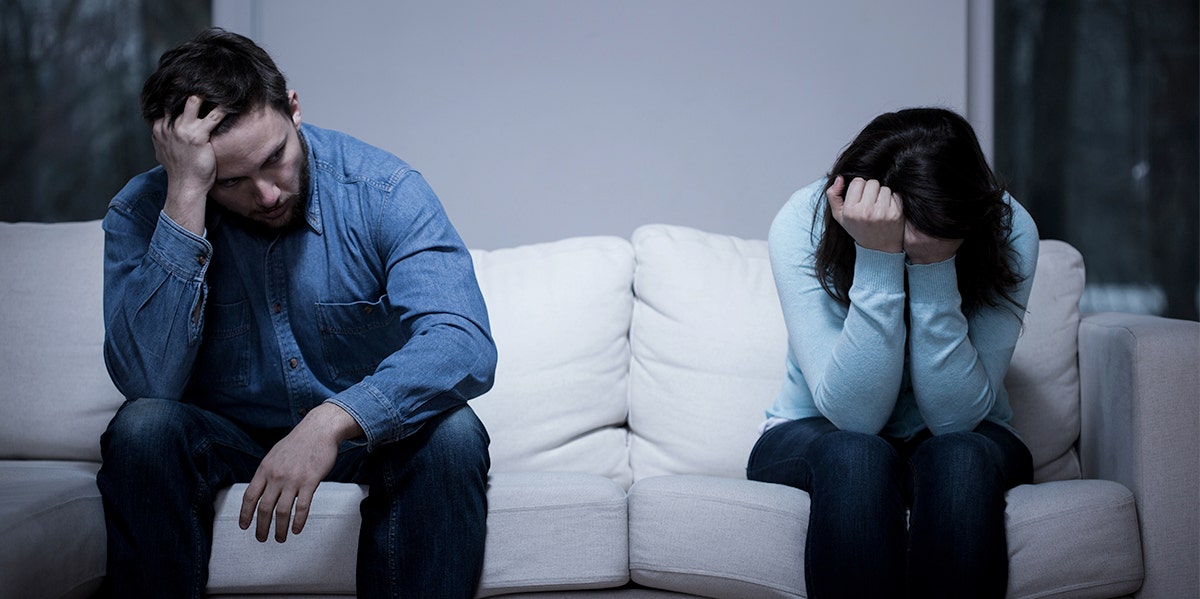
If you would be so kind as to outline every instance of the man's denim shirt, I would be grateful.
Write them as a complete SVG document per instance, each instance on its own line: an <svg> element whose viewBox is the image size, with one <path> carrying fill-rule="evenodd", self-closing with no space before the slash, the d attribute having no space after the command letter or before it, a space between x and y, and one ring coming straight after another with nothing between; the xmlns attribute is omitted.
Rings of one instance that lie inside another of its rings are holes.
<svg viewBox="0 0 1200 599"><path fill-rule="evenodd" d="M189 233L162 213L168 180L161 166L133 178L111 202L105 219L104 354L112 380L127 398L152 397L183 400L222 415L249 429L291 428L312 408L328 400L347 410L364 429L369 448L408 436L430 419L490 389L497 360L487 315L469 254L424 178L397 157L340 133L303 125L301 132L308 144L311 194L305 225L275 238L257 236L222 220L210 203L205 238Z"/></svg>

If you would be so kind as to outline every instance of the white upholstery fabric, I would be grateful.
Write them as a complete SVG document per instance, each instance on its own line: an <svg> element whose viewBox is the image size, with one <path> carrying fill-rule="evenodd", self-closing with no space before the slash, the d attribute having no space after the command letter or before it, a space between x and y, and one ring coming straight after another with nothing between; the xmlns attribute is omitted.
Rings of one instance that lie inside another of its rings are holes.
<svg viewBox="0 0 1200 599"><path fill-rule="evenodd" d="M1033 455L1036 482L1076 478L1080 476L1079 460L1074 446L1079 436L1080 424L1078 349L1079 301L1084 285L1084 266L1080 252L1062 241L1043 240L1040 245L1039 261L1023 327L1005 383L1014 413L1013 423Z"/></svg>
<svg viewBox="0 0 1200 599"><path fill-rule="evenodd" d="M652 587L706 596L744 599L805 597L803 558L810 502L808 494L792 487L712 476L681 475L640 479L629 493L631 578L635 582Z"/></svg>
<svg viewBox="0 0 1200 599"><path fill-rule="evenodd" d="M105 573L106 536L102 504L95 480L96 463L35 460L35 461L0 461L0 597L88 597L100 584Z"/></svg>
<svg viewBox="0 0 1200 599"><path fill-rule="evenodd" d="M1116 481L1130 488L1136 494L1146 576L1140 593L1144 597L1200 597L1200 465L1200 434L1196 433L1200 417L1200 323L1131 314L1108 313L1086 315L1079 327L1082 406L1080 444L1084 476Z"/></svg>
<svg viewBox="0 0 1200 599"><path fill-rule="evenodd" d="M487 535L484 570L478 596L485 597L504 593L618 587L628 582L628 523L624 489L611 480L591 474L542 472L536 473L495 473L489 478ZM326 483L317 488L306 529L280 545L272 539L263 544L255 540L253 530L242 531L236 522L246 484L238 484L218 495L214 531L214 550L210 563L209 593L219 594L262 593L308 593L353 594L355 587L355 572L360 521L358 507L367 492L366 487L348 484Z"/></svg>
<svg viewBox="0 0 1200 599"><path fill-rule="evenodd" d="M483 576L477 596L482 597L518 592L548 591L618 587L628 582L628 520L625 490L611 480L591 474L543 472L539 473L496 473L489 480L488 532Z"/></svg>
<svg viewBox="0 0 1200 599"><path fill-rule="evenodd" d="M208 593L353 593L355 588L355 567L360 524L359 505L366 494L366 486L341 483L323 483L316 489L305 530L299 535L290 534L282 546L274 540L274 527L265 543L256 541L254 527L243 531L238 524L242 498L248 485L240 483L218 493L213 528L213 549L209 565Z"/></svg>
<svg viewBox="0 0 1200 599"><path fill-rule="evenodd" d="M1008 598L1052 597L1065 599L1114 597L1133 593L1141 585L1143 572L1141 544L1134 498L1131 492L1120 484L1101 480L1072 480L1020 486L1010 491L1007 497L1006 527L1010 559Z"/></svg>
<svg viewBox="0 0 1200 599"><path fill-rule="evenodd" d="M631 287L634 266L632 249L626 240L613 237L589 237L501 250L473 252L477 276L486 301L499 358L493 390L470 403L491 434L492 471L567 471L586 472L608 477L628 488L632 478L626 452L626 393L629 358L628 330L633 303Z"/></svg>
<svg viewBox="0 0 1200 599"><path fill-rule="evenodd" d="M631 580L667 590L734 599L764 597L805 597L803 567L805 536L810 505L808 495L791 487L705 476L667 476L639 480L629 492ZM1124 486L1109 481L1075 480L1016 487L1009 493L1006 520L1010 560L1009 598L1063 597L1068 598L1108 598L1134 592L1142 580L1141 548L1133 497Z"/></svg>
<svg viewBox="0 0 1200 599"><path fill-rule="evenodd" d="M631 432L630 459L636 480L658 475L691 473L745 478L745 462L758 435L757 428L780 387L785 368L786 332L771 273L765 241L740 239L676 226L653 225L639 228L633 235L637 264L631 346L629 427Z"/></svg>
<svg viewBox="0 0 1200 599"><path fill-rule="evenodd" d="M99 438L122 399L109 379L102 357L103 326L102 311L102 266L103 234L98 221L53 224L0 223L0 361L0 403L4 411L0 423L0 460L21 458L99 461Z"/></svg>

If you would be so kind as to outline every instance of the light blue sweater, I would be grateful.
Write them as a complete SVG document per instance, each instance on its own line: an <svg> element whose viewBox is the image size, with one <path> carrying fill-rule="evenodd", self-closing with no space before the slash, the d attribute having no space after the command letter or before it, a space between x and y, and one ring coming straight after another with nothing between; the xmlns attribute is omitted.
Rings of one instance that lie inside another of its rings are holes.
<svg viewBox="0 0 1200 599"><path fill-rule="evenodd" d="M1020 309L1003 303L998 307L984 306L968 319L961 311L954 258L931 265L908 264L903 253L892 254L858 247L849 308L827 295L814 274L815 252L824 228L823 215L813 218L815 210L824 208L824 178L795 192L773 222L769 236L770 258L788 332L787 372L781 391L767 414L766 429L780 420L824 416L841 429L908 439L926 427L936 434L970 430L986 419L1008 426L1012 413L1003 382L1021 328ZM1011 242L1017 256L1016 270L1024 280L1010 295L1023 306L1028 302L1038 253L1038 232L1032 219L1020 204L1005 196L1013 211ZM906 332L904 316L906 303L910 312L910 330Z"/></svg>

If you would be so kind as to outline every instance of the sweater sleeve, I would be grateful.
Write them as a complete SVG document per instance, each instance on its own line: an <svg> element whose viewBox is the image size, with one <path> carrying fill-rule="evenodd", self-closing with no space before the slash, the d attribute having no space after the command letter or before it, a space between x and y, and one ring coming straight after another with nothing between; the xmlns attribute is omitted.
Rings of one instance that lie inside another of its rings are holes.
<svg viewBox="0 0 1200 599"><path fill-rule="evenodd" d="M795 359L819 412L841 429L877 434L890 419L898 396L903 373L905 333L903 317L905 303L903 254L891 254L857 247L854 281L849 293L849 307L837 302L824 291L815 272L815 253L823 225L820 217L812 218L823 205L823 182L817 182L797 192L774 220L769 237L770 257L788 333L790 355Z"/></svg>
<svg viewBox="0 0 1200 599"><path fill-rule="evenodd" d="M1023 279L1011 295L1020 306L1012 305L1002 300L998 306L984 306L969 319L962 312L954 259L927 265L908 265L910 316L909 350L912 385L918 409L931 432L939 434L973 429L991 412L1002 386L1021 328L1025 305L1029 298L1038 252L1038 234L1032 219L1018 204L1007 198L1013 208L1013 231L1010 237L1018 274Z"/></svg>

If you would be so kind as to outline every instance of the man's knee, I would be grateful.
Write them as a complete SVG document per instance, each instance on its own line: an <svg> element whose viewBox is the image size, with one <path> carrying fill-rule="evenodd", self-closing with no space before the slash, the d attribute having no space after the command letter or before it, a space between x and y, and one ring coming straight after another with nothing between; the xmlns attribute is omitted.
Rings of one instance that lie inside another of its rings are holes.
<svg viewBox="0 0 1200 599"><path fill-rule="evenodd" d="M427 468L447 474L459 472L471 475L479 473L485 476L490 464L488 449L490 439L483 424L469 406L464 406L447 414L438 420L423 444L420 452Z"/></svg>
<svg viewBox="0 0 1200 599"><path fill-rule="evenodd" d="M179 443L188 429L185 406L175 401L151 398L129 401L119 409L110 422L101 440L102 453L106 459L120 454L123 458L166 451Z"/></svg>
<svg viewBox="0 0 1200 599"><path fill-rule="evenodd" d="M409 470L415 476L427 475L440 478L460 475L485 477L490 465L488 450L490 440L485 427L469 406L462 406L426 424L422 431L407 439L377 448L373 452L374 463L385 468Z"/></svg>
<svg viewBox="0 0 1200 599"><path fill-rule="evenodd" d="M471 453L486 453L490 440L485 427L470 406L465 405L445 415L436 425L430 436L429 443L439 447L446 451L463 451Z"/></svg>

